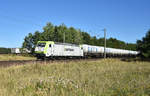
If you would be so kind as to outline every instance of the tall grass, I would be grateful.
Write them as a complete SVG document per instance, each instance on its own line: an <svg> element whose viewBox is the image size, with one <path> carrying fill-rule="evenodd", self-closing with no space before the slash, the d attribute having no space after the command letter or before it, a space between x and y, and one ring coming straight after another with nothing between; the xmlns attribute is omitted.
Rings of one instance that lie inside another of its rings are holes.
<svg viewBox="0 0 150 96"><path fill-rule="evenodd" d="M70 63L64 62L60 63L44 64L46 63L40 64L29 64L27 65L15 66L7 68L0 69L0 95L3 96L149 96L150 94L150 63L148 62L125 62L121 61L118 59L105 59L107 60L90 61L68 62Z"/></svg>

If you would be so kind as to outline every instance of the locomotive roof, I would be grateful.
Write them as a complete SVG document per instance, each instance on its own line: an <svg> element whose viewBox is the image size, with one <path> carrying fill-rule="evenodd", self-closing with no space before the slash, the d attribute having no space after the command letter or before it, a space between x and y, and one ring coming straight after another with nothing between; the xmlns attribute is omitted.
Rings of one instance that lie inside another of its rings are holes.
<svg viewBox="0 0 150 96"><path fill-rule="evenodd" d="M75 46L79 47L80 46L76 44L66 43L57 42L51 41L38 41L38 43L49 43L47 42L55 44L64 45Z"/></svg>
<svg viewBox="0 0 150 96"><path fill-rule="evenodd" d="M74 46L78 46L78 47L80 46L76 44L66 43L55 42L55 44L65 45Z"/></svg>

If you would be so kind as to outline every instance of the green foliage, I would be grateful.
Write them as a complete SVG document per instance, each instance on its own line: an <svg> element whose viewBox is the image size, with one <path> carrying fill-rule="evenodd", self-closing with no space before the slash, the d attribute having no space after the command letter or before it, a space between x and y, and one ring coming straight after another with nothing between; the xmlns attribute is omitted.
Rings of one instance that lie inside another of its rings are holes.
<svg viewBox="0 0 150 96"><path fill-rule="evenodd" d="M43 32L36 31L34 34L30 33L24 38L23 46L22 47L32 51L39 40L40 41L48 41L63 42L78 44L81 44L82 42L82 36L81 31L76 29L72 27L69 28L67 27L63 24L62 24L58 26L54 26L54 25L50 23L46 23L48 24L43 28ZM64 40L65 37L65 42Z"/></svg>
<svg viewBox="0 0 150 96"><path fill-rule="evenodd" d="M104 38L98 38L95 36L91 36L86 32L84 32L78 29L76 29L73 27L68 27L64 24L58 25L60 26L55 26L51 23L47 23L47 25L43 27L43 32L36 31L36 32L32 34L33 33L29 33L28 36L27 35L24 39L23 46L23 48L27 48L29 50L33 50L38 41L48 41L63 42L77 44L87 44L100 46L104 46ZM107 39L107 47L118 48L132 50L136 50L136 45L134 44L126 43L122 41L118 40L114 38L111 38Z"/></svg>
<svg viewBox="0 0 150 96"><path fill-rule="evenodd" d="M116 48L130 50L136 50L136 44L128 43L126 43L122 41L118 40L114 38L110 38L108 39L107 40L107 46L112 48Z"/></svg>
<svg viewBox="0 0 150 96"><path fill-rule="evenodd" d="M137 48L140 52L141 57L146 58L150 58L150 29L146 34L146 36L141 39L143 40L137 40Z"/></svg>
<svg viewBox="0 0 150 96"><path fill-rule="evenodd" d="M29 32L28 37L27 35L24 39L23 46L23 48L27 48L28 50L32 50L34 48L34 44L37 43L33 41L35 41L34 38L34 37L31 32L30 34Z"/></svg>
<svg viewBox="0 0 150 96"><path fill-rule="evenodd" d="M0 48L0 54L6 54L11 53L11 49L9 48Z"/></svg>

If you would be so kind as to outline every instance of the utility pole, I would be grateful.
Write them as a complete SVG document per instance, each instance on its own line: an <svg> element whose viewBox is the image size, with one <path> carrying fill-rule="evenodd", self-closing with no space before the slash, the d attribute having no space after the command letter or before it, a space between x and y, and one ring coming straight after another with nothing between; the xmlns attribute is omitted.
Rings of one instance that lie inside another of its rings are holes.
<svg viewBox="0 0 150 96"><path fill-rule="evenodd" d="M106 57L106 29L104 27L104 60Z"/></svg>

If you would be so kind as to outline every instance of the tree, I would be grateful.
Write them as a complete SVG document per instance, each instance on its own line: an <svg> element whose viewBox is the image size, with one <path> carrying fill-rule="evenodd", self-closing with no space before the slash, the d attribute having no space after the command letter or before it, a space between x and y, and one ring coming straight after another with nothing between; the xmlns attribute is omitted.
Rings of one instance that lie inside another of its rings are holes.
<svg viewBox="0 0 150 96"><path fill-rule="evenodd" d="M70 33L70 38L71 42L69 43L80 44L81 44L83 40L82 41L82 36L80 30L78 30L72 27L70 27L68 32L70 32L69 35Z"/></svg>
<svg viewBox="0 0 150 96"><path fill-rule="evenodd" d="M42 37L40 32L38 31L36 31L33 36L33 41L34 45L36 45L38 41L42 40Z"/></svg>
<svg viewBox="0 0 150 96"><path fill-rule="evenodd" d="M59 32L58 27L59 26L55 26L54 31L54 41L57 42L59 41L58 32Z"/></svg>
<svg viewBox="0 0 150 96"><path fill-rule="evenodd" d="M83 40L83 44L91 44L91 36L86 32L81 32L81 33Z"/></svg>
<svg viewBox="0 0 150 96"><path fill-rule="evenodd" d="M47 25L43 28L44 32L42 32L41 37L42 35L42 40L47 41L54 41L54 32L55 28L52 23L47 23Z"/></svg>
<svg viewBox="0 0 150 96"><path fill-rule="evenodd" d="M91 45L98 45L99 42L98 41L96 37L97 36L95 36L91 38L91 43L90 41Z"/></svg>
<svg viewBox="0 0 150 96"><path fill-rule="evenodd" d="M30 33L24 38L24 41L22 47L25 48L26 48L31 51L34 49L38 41L48 41L63 42L64 40L64 34L65 36L65 42L68 43L81 44L82 42L82 36L81 31L72 27L68 28L67 28L65 24L62 24L58 26L55 26L51 23L47 23L47 25L43 27L43 32L36 31L34 34Z"/></svg>
<svg viewBox="0 0 150 96"><path fill-rule="evenodd" d="M38 41L51 41L60 42L64 42L64 35L65 37L65 43L82 44L86 44L98 46L104 46L104 38L98 38L95 36L90 36L87 32L83 32L79 29L77 29L73 27L69 27L69 28L64 24L62 23L61 25L57 26L55 26L51 23L47 23L46 26L43 27L43 32L37 31L36 32L32 34L33 33L29 33L24 39L23 45L22 46L23 48L27 48L29 50L33 52L33 50L35 47ZM129 49L136 50L136 45L134 44L126 43L122 41L118 40L115 38L111 38L107 39L107 47L118 48L122 49L126 49L131 50Z"/></svg>
<svg viewBox="0 0 150 96"><path fill-rule="evenodd" d="M67 26L66 28L65 24L61 24L58 28L58 42L64 42L64 37L65 35L65 38L68 36L66 35L67 33L66 34L67 30ZM65 41L66 43L67 41L65 39Z"/></svg>
<svg viewBox="0 0 150 96"><path fill-rule="evenodd" d="M28 36L27 35L24 39L23 46L21 47L26 48L30 51L32 51L35 45L32 33L29 33Z"/></svg>
<svg viewBox="0 0 150 96"><path fill-rule="evenodd" d="M146 34L146 36L141 39L143 40L137 40L137 50L141 51L140 52L141 57L146 58L150 58L150 29Z"/></svg>

